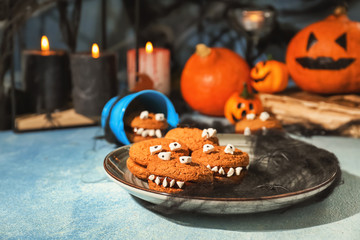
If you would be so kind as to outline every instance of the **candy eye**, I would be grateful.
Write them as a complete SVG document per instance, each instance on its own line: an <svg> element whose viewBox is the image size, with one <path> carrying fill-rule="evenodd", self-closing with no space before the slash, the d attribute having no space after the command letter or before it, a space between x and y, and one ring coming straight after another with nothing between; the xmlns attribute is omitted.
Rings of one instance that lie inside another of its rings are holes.
<svg viewBox="0 0 360 240"><path fill-rule="evenodd" d="M207 128L209 129L204 129L202 133L202 138L206 138L206 139L208 138L215 137L217 133L217 130L212 128Z"/></svg>
<svg viewBox="0 0 360 240"><path fill-rule="evenodd" d="M203 147L203 152L208 153L212 152L213 150L214 152L214 146L210 144L205 144Z"/></svg>
<svg viewBox="0 0 360 240"><path fill-rule="evenodd" d="M142 111L140 114L140 119L148 119L149 115L149 112L147 111Z"/></svg>
<svg viewBox="0 0 360 240"><path fill-rule="evenodd" d="M163 113L158 113L156 114L155 115L155 120L158 121L164 121L165 118Z"/></svg>
<svg viewBox="0 0 360 240"><path fill-rule="evenodd" d="M172 142L174 143L170 143L169 146L171 151L178 149L182 148L181 147L181 143L180 145L178 142Z"/></svg>
<svg viewBox="0 0 360 240"><path fill-rule="evenodd" d="M190 156L181 156L180 158L179 156L180 163L186 164L187 163L191 163L192 159Z"/></svg>
<svg viewBox="0 0 360 240"><path fill-rule="evenodd" d="M233 154L235 150L235 147L231 144L227 144L227 145L224 150L225 153Z"/></svg>
<svg viewBox="0 0 360 240"><path fill-rule="evenodd" d="M170 160L171 154L171 152L160 152L158 155L159 158L163 160Z"/></svg>
<svg viewBox="0 0 360 240"><path fill-rule="evenodd" d="M242 108L242 103L238 103L237 107L238 109Z"/></svg>
<svg viewBox="0 0 360 240"><path fill-rule="evenodd" d="M150 148L150 152L152 155L157 153L161 152L162 148L162 145L154 145L156 146L151 146Z"/></svg>

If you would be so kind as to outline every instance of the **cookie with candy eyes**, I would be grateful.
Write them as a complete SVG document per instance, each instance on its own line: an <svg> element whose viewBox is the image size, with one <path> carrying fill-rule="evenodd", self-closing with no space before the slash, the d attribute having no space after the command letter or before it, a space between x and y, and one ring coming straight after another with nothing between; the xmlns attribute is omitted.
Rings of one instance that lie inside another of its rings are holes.
<svg viewBox="0 0 360 240"><path fill-rule="evenodd" d="M185 156L190 154L189 148L182 142L169 139L161 138L156 138L135 143L131 146L129 151L129 155L136 163L145 167L147 166L150 160L150 156L154 155L160 152L172 152L174 156Z"/></svg>
<svg viewBox="0 0 360 240"><path fill-rule="evenodd" d="M211 128L200 130L202 129L194 128L177 128L170 130L165 136L165 138L172 139L179 141L185 142L189 147L191 151L194 151L201 148L205 144L219 145L218 144L217 132L216 129Z"/></svg>
<svg viewBox="0 0 360 240"><path fill-rule="evenodd" d="M265 131L265 133L267 129L282 129L282 126L279 120L278 120L266 112L262 112L261 114L257 116L254 114L249 114L242 120L237 122L235 126L235 131L236 133L240 133L246 135L250 135L259 131Z"/></svg>
<svg viewBox="0 0 360 240"><path fill-rule="evenodd" d="M202 164L212 171L214 175L214 181L228 184L237 183L241 181L245 175L249 164L249 157L247 153L240 150L229 144L226 146L216 146L209 144L205 144L202 149L195 150L192 154L192 161L196 163Z"/></svg>
<svg viewBox="0 0 360 240"><path fill-rule="evenodd" d="M154 138L160 138L164 135L164 131L168 128L168 124L164 114L162 113L150 113L147 111L143 111L137 116L131 120L130 125L132 133L133 134L128 134L129 140L132 142L137 142Z"/></svg>
<svg viewBox="0 0 360 240"><path fill-rule="evenodd" d="M165 153L170 153L174 157L189 155L190 151L188 147L183 143L177 142L173 140L162 138L147 140L135 143L130 147L129 153L129 157L127 161L127 166L130 172L135 176L141 179L146 180L149 174L147 168L148 164L153 158L157 159L157 155L160 154L161 156Z"/></svg>
<svg viewBox="0 0 360 240"><path fill-rule="evenodd" d="M174 157L171 153L161 152L156 156L152 156L152 160L149 164L147 169L149 173L148 181L150 189L163 192L172 193L179 193L191 189L195 189L198 187L212 189L213 173L209 169L202 165L197 163L193 163L190 156Z"/></svg>

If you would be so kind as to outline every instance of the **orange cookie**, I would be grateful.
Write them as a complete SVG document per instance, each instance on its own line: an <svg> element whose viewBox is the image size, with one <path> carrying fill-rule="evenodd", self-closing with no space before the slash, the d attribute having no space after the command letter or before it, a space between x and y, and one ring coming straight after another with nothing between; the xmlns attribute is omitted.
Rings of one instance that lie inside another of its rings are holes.
<svg viewBox="0 0 360 240"><path fill-rule="evenodd" d="M259 116L255 116L254 114L248 114L245 119L242 120L236 123L235 127L235 131L236 133L240 133L245 135L249 135L258 131L263 131L267 129L282 129L282 125L281 124L278 120L271 116L266 112L262 112Z"/></svg>
<svg viewBox="0 0 360 240"><path fill-rule="evenodd" d="M143 180L147 180L147 179L149 175L147 169L146 169L147 167L143 165L137 164L133 159L129 158L127 160L127 167L132 174L136 177Z"/></svg>
<svg viewBox="0 0 360 240"><path fill-rule="evenodd" d="M170 130L165 136L165 138L172 139L179 141L185 142L189 147L191 151L194 151L198 149L201 149L204 144L207 144L218 145L218 139L216 136L216 129L211 128L207 129L201 130L197 128L177 128Z"/></svg>
<svg viewBox="0 0 360 240"><path fill-rule="evenodd" d="M133 133L129 134L128 134L130 142L137 142L153 138L160 138L163 136L164 132L168 127L168 124L165 117L163 113L150 113L147 111L142 111L139 116L137 116L131 121L130 126L132 129Z"/></svg>
<svg viewBox="0 0 360 240"><path fill-rule="evenodd" d="M197 150L192 154L192 158L193 162L202 164L212 171L214 174L214 180L218 182L231 184L240 182L245 175L247 168L249 164L249 157L247 153L235 148L233 145L229 144L226 146L216 146L208 144L205 144L202 149Z"/></svg>
<svg viewBox="0 0 360 240"><path fill-rule="evenodd" d="M149 177L148 178L149 188L158 191L170 193L177 193L185 191L191 189L195 189L198 187L212 189L213 175L211 171L201 164L191 162L191 156L184 156L178 157L174 155L170 152L162 152L155 156L151 156L152 159L148 166Z"/></svg>

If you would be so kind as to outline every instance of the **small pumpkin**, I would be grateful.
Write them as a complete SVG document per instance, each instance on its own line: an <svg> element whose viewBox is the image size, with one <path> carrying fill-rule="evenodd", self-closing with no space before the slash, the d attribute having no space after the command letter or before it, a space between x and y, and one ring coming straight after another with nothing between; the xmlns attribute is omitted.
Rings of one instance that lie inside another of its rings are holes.
<svg viewBox="0 0 360 240"><path fill-rule="evenodd" d="M243 83L249 80L250 69L246 61L233 51L225 48L210 48L203 44L198 44L196 47L196 52L187 61L183 70L180 83L182 95L185 101L189 104L191 108L207 115L218 116L224 116L224 107L227 100L234 92L240 92L243 87Z"/></svg>
<svg viewBox="0 0 360 240"><path fill-rule="evenodd" d="M296 34L289 44L286 55L286 63L290 74L296 84L301 88L306 91L325 94L341 93L360 92L360 32L359 23L349 20L346 14L346 9L343 7L338 7L333 14L321 21L311 24Z"/></svg>
<svg viewBox="0 0 360 240"><path fill-rule="evenodd" d="M285 64L281 62L274 60L269 60L267 61L261 61L256 64L254 68L252 68L250 74L252 87L259 92L268 93L274 93L283 91L287 87L289 76L287 68Z"/></svg>
<svg viewBox="0 0 360 240"><path fill-rule="evenodd" d="M251 113L256 114L260 114L263 110L262 104L260 99L254 94L249 92L248 88L245 83L241 94L237 93L232 94L230 98L227 101L225 105L224 114L226 118L231 122L229 123L235 124L239 121L246 117L246 115Z"/></svg>

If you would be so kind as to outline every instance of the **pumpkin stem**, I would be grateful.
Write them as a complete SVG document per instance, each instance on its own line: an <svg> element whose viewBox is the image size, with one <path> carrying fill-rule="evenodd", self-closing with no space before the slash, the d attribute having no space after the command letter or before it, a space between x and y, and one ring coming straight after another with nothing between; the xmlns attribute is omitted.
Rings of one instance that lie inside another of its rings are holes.
<svg viewBox="0 0 360 240"><path fill-rule="evenodd" d="M337 17L342 15L346 15L347 14L347 10L346 6L337 6L335 9L333 14Z"/></svg>
<svg viewBox="0 0 360 240"><path fill-rule="evenodd" d="M243 85L243 89L241 95L240 93L240 97L244 98L245 99L253 99L254 97L254 95L248 91L247 85L246 81Z"/></svg>
<svg viewBox="0 0 360 240"><path fill-rule="evenodd" d="M208 56L211 52L211 48L207 47L206 45L201 43L202 44L197 44L196 47L196 54L203 58Z"/></svg>

